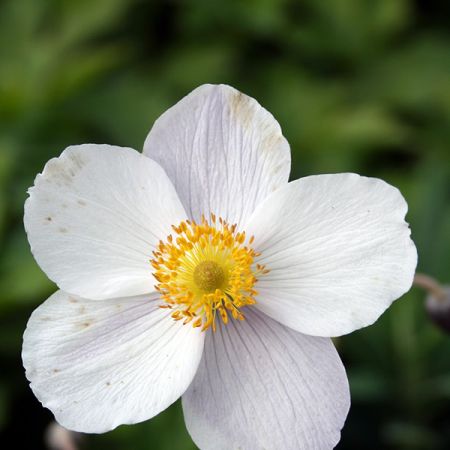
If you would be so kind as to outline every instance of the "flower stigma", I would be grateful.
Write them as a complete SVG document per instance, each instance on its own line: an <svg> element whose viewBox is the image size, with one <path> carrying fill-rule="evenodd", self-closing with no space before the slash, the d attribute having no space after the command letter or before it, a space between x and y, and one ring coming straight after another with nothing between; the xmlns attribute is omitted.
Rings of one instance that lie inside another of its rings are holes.
<svg viewBox="0 0 450 450"><path fill-rule="evenodd" d="M165 303L160 307L172 309L172 318L177 321L183 320L183 324L192 323L193 327L202 327L202 332L211 327L216 331L216 317L220 316L224 324L228 324L229 316L237 320L245 320L242 308L256 303L255 297L259 294L254 288L259 276L267 274L269 270L262 265L255 263L255 258L261 255L251 248L254 238L247 239L244 231L236 232L237 224L231 225L221 218L217 219L212 213L209 222L203 215L200 223L190 220L183 221L177 226L172 226L175 235L169 235L165 242L161 241L154 252L151 264L154 269L154 276L158 283L155 287Z"/></svg>

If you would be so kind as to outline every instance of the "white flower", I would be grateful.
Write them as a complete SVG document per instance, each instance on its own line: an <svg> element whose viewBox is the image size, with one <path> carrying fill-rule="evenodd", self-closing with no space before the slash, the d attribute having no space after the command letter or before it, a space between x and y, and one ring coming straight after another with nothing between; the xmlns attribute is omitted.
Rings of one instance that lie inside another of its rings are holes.
<svg viewBox="0 0 450 450"><path fill-rule="evenodd" d="M59 157L49 161L31 189L25 205L25 225L33 254L45 273L61 288L33 312L24 335L23 362L34 393L64 427L78 431L98 433L153 417L181 397L188 432L201 450L326 449L336 445L350 405L346 373L329 337L345 334L374 322L394 300L410 289L418 257L404 218L408 207L399 191L381 180L349 174L311 176L288 183L291 152L276 120L254 100L227 86L204 85L192 92L159 118L145 141L144 155L127 148L90 144L67 148Z"/></svg>

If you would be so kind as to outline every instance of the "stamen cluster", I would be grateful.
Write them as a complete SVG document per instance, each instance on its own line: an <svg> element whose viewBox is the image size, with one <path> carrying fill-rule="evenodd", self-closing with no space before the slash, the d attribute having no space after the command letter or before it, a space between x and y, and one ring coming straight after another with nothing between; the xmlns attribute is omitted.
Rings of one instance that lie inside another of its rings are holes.
<svg viewBox="0 0 450 450"><path fill-rule="evenodd" d="M175 235L168 235L166 242L160 241L151 263L154 269L154 276L158 282L156 287L165 303L161 307L173 309L172 317L176 320L183 320L184 324L191 323L195 327L202 327L203 331L210 327L215 331L216 327L215 320L218 314L225 325L229 322L229 315L236 320L244 320L243 307L255 304L257 292L254 288L259 276L269 272L263 265L255 264L255 258L260 255L250 247L254 240L253 236L247 241L245 232L236 232L237 226L229 224L221 218L217 219L212 213L209 222L203 216L200 223L189 220L183 221L177 226L172 226Z"/></svg>

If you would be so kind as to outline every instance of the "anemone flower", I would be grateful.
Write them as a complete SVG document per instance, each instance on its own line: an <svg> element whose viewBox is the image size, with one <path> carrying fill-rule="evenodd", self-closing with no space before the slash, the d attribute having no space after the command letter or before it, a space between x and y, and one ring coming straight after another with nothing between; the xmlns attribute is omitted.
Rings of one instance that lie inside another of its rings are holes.
<svg viewBox="0 0 450 450"><path fill-rule="evenodd" d="M49 161L31 189L25 205L25 226L33 255L44 272L60 289L33 312L24 335L23 360L33 393L64 427L81 432L96 433L150 419L181 397L187 429L201 450L326 449L336 446L351 403L346 373L330 338L372 324L394 300L410 289L418 257L404 218L408 207L399 191L383 181L348 173L311 176L287 183L290 170L290 149L275 118L253 99L228 86L203 85L165 112L155 123L146 140L143 154L128 148L88 144L66 148L60 156Z"/></svg>

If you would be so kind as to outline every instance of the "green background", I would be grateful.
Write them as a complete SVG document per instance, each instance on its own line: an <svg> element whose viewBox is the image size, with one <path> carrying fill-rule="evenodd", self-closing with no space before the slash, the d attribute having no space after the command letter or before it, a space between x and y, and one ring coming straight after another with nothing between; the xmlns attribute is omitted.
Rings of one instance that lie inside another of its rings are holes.
<svg viewBox="0 0 450 450"><path fill-rule="evenodd" d="M130 146L140 150L153 121L177 100L202 83L227 83L254 97L277 117L293 151L292 179L311 174L348 171L379 177L399 187L410 205L408 218L419 254L419 270L450 282L450 3L446 1L362 0L137 1L129 0L3 0L0 4L0 427L3 439L14 438L14 448L27 443L27 448L39 449L51 414L42 408L29 390L20 361L21 337L31 311L55 289L33 260L22 226L23 205L28 187L48 159L58 155L67 145L90 142ZM424 293L415 288L392 306L375 325L336 341L348 371L353 402L339 449L450 449L450 337L431 324L424 311ZM84 447L91 449L159 449L182 450L195 449L184 427L180 405L176 404L155 419L135 426L125 426L104 435L84 437Z"/></svg>

